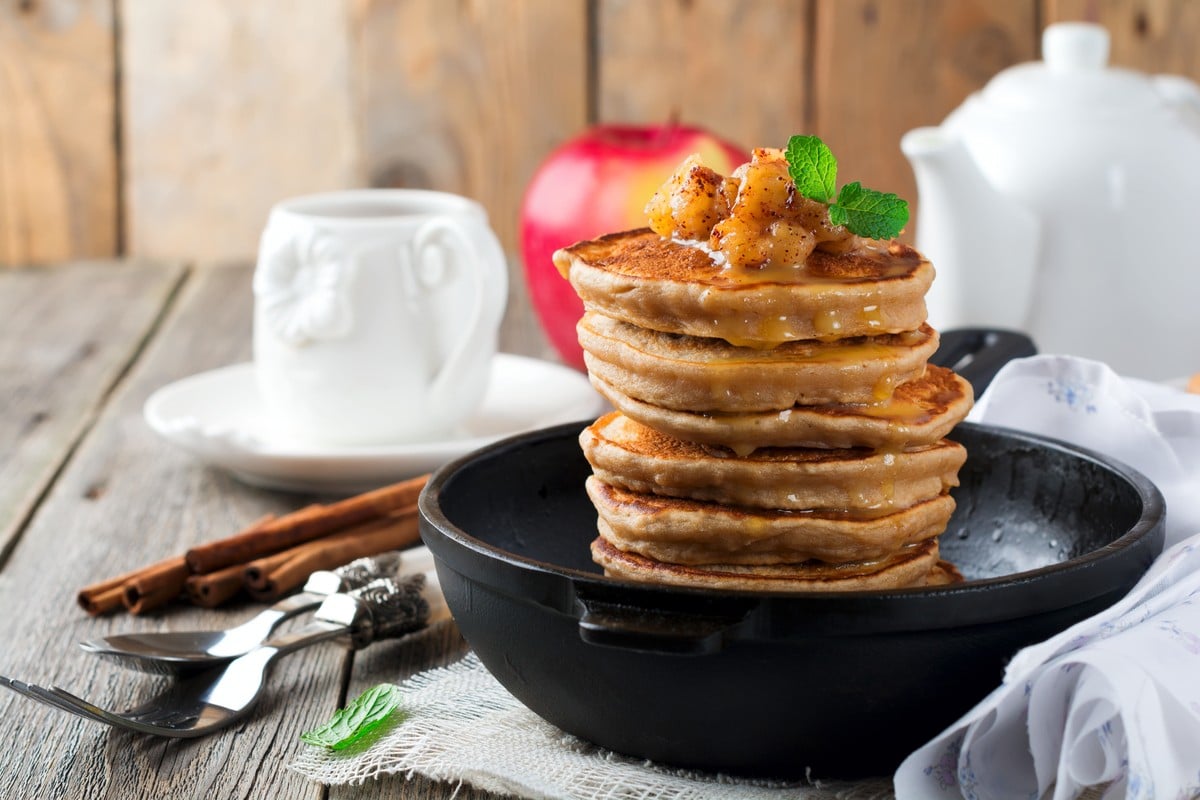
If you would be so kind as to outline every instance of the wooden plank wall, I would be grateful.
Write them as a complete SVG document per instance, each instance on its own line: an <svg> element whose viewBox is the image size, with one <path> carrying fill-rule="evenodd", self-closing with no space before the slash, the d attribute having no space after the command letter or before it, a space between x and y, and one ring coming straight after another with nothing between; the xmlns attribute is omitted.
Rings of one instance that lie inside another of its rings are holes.
<svg viewBox="0 0 1200 800"><path fill-rule="evenodd" d="M1077 19L1099 20L1113 32L1113 61L1142 70L1175 72L1200 80L1200 4L1192 0L455 0L205 0L12 0L0 4L0 266L125 255L207 262L250 259L270 202L302 192L370 185L438 188L474 196L485 204L504 243L513 253L520 192L537 164L555 145L597 121L660 123L672 117L701 124L744 146L783 142L791 132L811 131L828 139L853 178L913 197L912 176L896 145L902 132L936 122L999 69L1038 56L1039 30L1050 21Z"/></svg>
<svg viewBox="0 0 1200 800"><path fill-rule="evenodd" d="M0 266L116 255L120 248L116 124L116 33L111 0L23 0L0 3Z"/></svg>

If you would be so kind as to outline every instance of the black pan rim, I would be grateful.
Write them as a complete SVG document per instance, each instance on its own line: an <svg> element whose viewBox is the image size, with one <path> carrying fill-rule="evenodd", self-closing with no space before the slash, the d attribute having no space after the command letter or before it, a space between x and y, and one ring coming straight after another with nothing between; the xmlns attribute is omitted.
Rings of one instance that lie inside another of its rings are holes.
<svg viewBox="0 0 1200 800"><path fill-rule="evenodd" d="M632 604L651 608L685 599L814 606L824 610L853 606L858 611L864 608L930 603L944 608L945 601L987 593L996 601L985 604L992 612L969 622L997 622L1030 614L1026 603L1006 604L1000 596L1045 581L1080 575L1103 566L1124 550L1143 542L1157 530L1161 537L1165 515L1165 500L1155 485L1139 471L1115 459L1061 440L1004 427L963 422L959 428L1005 437L1033 447L1059 449L1115 473L1130 484L1143 502L1142 512L1136 524L1110 544L1066 561L999 577L971 580L951 586L844 592L764 592L661 586L612 578L518 555L480 540L454 525L441 510L439 499L442 489L459 470L473 461L494 456L501 451L523 447L536 441L567 435L576 435L594 420L588 419L535 430L503 439L465 455L441 467L431 477L418 502L422 526L481 557L524 572L567 581L574 590L608 597L617 591ZM1064 605L1081 605L1105 593L1098 588ZM960 622L930 620L927 628L952 627ZM1061 604L1048 605L1046 609L1066 607Z"/></svg>

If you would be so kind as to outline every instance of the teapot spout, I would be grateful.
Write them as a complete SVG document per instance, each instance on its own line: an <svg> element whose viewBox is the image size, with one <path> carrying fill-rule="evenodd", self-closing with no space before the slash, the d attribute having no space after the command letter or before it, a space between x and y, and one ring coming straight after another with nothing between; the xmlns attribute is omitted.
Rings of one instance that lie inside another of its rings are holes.
<svg viewBox="0 0 1200 800"><path fill-rule="evenodd" d="M1035 277L1040 229L1039 219L1020 202L998 190L982 172L959 136L943 128L918 128L902 136L901 149L910 162L915 175L919 198L916 245L935 267L937 276L927 298L930 324L940 328L981 326L1020 329L1027 327Z"/></svg>

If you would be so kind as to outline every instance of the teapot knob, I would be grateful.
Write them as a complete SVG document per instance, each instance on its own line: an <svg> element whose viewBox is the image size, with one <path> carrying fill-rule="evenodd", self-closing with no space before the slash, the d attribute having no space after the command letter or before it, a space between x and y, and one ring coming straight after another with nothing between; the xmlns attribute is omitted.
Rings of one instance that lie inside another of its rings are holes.
<svg viewBox="0 0 1200 800"><path fill-rule="evenodd" d="M1100 25L1080 22L1067 22L1049 25L1043 33L1042 46L1044 61L1052 72L1065 72L1102 69L1107 65L1110 47L1110 37L1107 29Z"/></svg>

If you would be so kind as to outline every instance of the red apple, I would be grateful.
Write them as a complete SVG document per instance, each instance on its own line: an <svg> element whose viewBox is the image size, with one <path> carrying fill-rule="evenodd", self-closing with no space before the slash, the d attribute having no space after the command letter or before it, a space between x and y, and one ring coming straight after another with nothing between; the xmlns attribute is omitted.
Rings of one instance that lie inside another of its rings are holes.
<svg viewBox="0 0 1200 800"><path fill-rule="evenodd" d="M576 324L583 312L582 303L551 261L556 249L603 234L647 226L644 204L686 156L698 152L706 164L724 175L748 159L748 153L701 129L673 124L650 127L612 125L596 126L555 150L538 169L527 188L521 208L521 251L534 307L551 342L567 363L583 370L582 352L577 342Z"/></svg>

